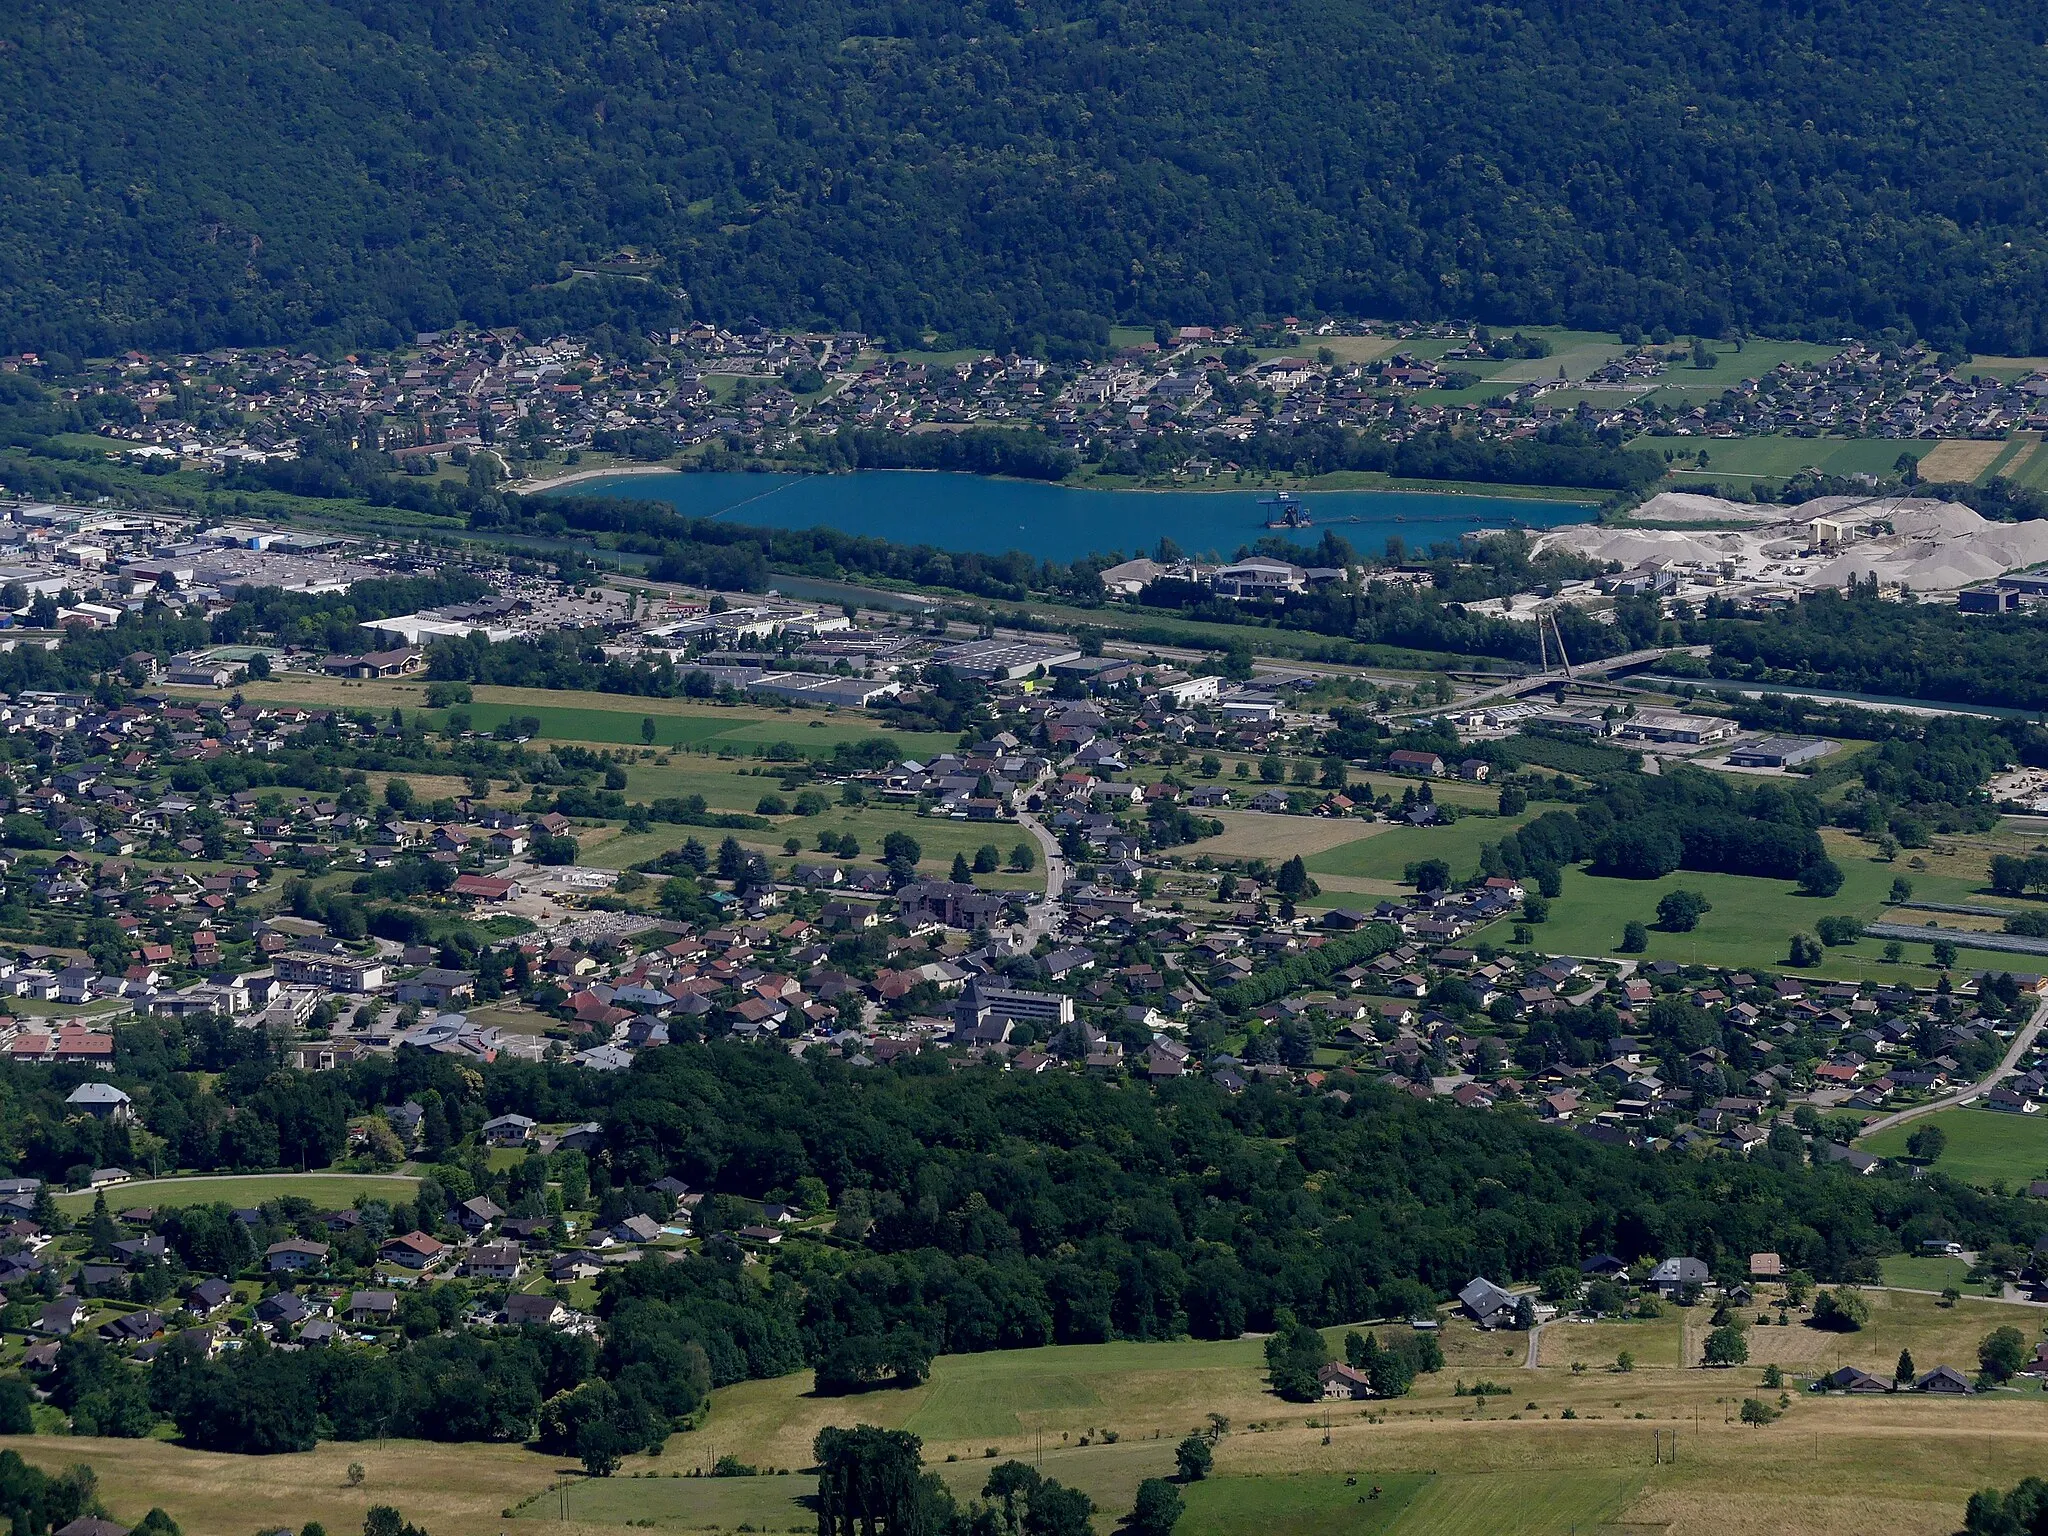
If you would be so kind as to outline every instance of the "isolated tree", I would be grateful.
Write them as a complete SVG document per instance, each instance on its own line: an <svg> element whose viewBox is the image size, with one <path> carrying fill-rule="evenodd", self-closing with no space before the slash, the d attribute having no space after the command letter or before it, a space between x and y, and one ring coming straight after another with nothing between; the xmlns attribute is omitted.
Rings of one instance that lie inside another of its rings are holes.
<svg viewBox="0 0 2048 1536"><path fill-rule="evenodd" d="M1894 1380L1896 1385L1904 1387L1915 1379L1916 1369L1914 1361L1909 1349L1902 1348L1895 1369Z"/></svg>
<svg viewBox="0 0 2048 1536"><path fill-rule="evenodd" d="M1752 1397L1744 1399L1739 1412L1740 1422L1753 1427L1763 1427L1775 1421L1780 1415L1779 1410L1760 1399Z"/></svg>
<svg viewBox="0 0 2048 1536"><path fill-rule="evenodd" d="M1709 1366L1726 1367L1745 1363L1748 1358L1748 1346L1742 1330L1731 1323L1714 1329L1707 1339L1703 1353L1703 1363Z"/></svg>
<svg viewBox="0 0 2048 1536"><path fill-rule="evenodd" d="M1640 920L1630 920L1625 923L1623 934L1618 948L1620 952L1632 954L1645 952L1648 945L1648 930Z"/></svg>
<svg viewBox="0 0 2048 1536"><path fill-rule="evenodd" d="M2016 1328L2008 1325L1999 1328L1984 1337L1978 1348L1979 1363L1984 1375L1993 1382L2004 1383L2017 1374L2027 1357L2027 1337Z"/></svg>
<svg viewBox="0 0 2048 1536"><path fill-rule="evenodd" d="M1195 1435L1185 1438L1176 1448L1176 1463L1178 1474L1185 1482L1200 1481L1208 1476L1213 1467L1214 1457L1212 1444L1205 1436Z"/></svg>
<svg viewBox="0 0 2048 1536"><path fill-rule="evenodd" d="M1942 1128L1932 1123L1919 1126L1910 1133L1907 1140L1908 1151L1911 1156L1925 1163L1933 1163L1941 1157L1947 1146L1947 1137Z"/></svg>
<svg viewBox="0 0 2048 1536"><path fill-rule="evenodd" d="M1669 932L1689 932L1695 929L1701 916L1712 910L1712 903L1700 893L1675 888L1659 900L1656 911L1659 924Z"/></svg>

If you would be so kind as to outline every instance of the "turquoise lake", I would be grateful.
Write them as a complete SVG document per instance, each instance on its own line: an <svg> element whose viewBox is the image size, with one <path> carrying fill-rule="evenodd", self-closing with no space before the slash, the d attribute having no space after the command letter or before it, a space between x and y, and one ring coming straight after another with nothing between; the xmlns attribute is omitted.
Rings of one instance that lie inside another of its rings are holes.
<svg viewBox="0 0 2048 1536"><path fill-rule="evenodd" d="M840 475L793 476L737 473L690 473L610 476L565 486L563 494L660 501L685 515L779 528L831 527L842 532L953 550L992 553L1020 550L1035 557L1063 561L1091 554L1149 554L1164 535L1187 554L1229 557L1267 534L1261 491L1108 492L952 473L864 471ZM1590 519L1591 504L1499 497L1399 491L1334 491L1304 493L1297 498L1315 525L1290 536L1305 547L1314 545L1327 527L1362 553L1380 554L1391 536L1416 549L1478 529L1519 525L1544 528Z"/></svg>

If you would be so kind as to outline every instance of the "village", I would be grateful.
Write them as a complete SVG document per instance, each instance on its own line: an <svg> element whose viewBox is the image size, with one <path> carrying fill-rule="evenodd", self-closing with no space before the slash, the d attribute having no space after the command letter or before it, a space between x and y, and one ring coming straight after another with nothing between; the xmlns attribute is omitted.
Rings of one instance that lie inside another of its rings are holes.
<svg viewBox="0 0 2048 1536"><path fill-rule="evenodd" d="M528 338L515 330L424 333L389 356L331 359L280 349L217 349L201 354L126 354L59 381L63 400L92 413L110 451L141 464L228 469L295 457L300 436L372 424L372 442L411 474L482 461L491 476L516 480L607 462L656 461L711 444L737 462L856 428L911 434L979 425L1033 426L1098 465L1172 434L1203 444L1179 469L1202 479L1232 468L1231 448L1264 428L1354 427L1394 441L1443 430L1508 443L1567 420L1614 442L1772 436L1999 439L2048 427L2048 377L1977 372L1921 346L1859 343L1741 371L1740 347L1713 370L1713 389L1691 382L1701 354L1667 337L1624 337L1606 359L1550 367L1545 344L1468 325L1377 324L1332 319L1255 328L1185 326L1116 347L1096 362L975 353L940 362L893 356L863 334L732 329L706 323L642 336ZM44 368L32 354L0 360L0 369ZM1686 444L1682 457L1706 474L1711 455Z"/></svg>

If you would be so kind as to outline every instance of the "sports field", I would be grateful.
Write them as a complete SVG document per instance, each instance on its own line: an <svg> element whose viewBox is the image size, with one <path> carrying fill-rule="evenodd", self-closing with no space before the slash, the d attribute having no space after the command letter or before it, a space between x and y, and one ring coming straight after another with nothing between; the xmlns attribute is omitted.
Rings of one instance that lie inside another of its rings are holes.
<svg viewBox="0 0 2048 1536"><path fill-rule="evenodd" d="M109 1206L117 1209L145 1206L163 1208L222 1203L248 1208L273 1199L298 1196L323 1209L347 1209L359 1198L399 1201L412 1198L419 1181L410 1176L342 1173L300 1173L296 1174L259 1174L134 1181L106 1189ZM92 1209L94 1191L78 1191L56 1196L59 1208L73 1215Z"/></svg>
<svg viewBox="0 0 2048 1536"><path fill-rule="evenodd" d="M2008 1189L2023 1189L2031 1181L2048 1177L2048 1116L2013 1114L1979 1108L1954 1108L1880 1132L1859 1143L1862 1149L1883 1156L1905 1156L1908 1136L1922 1125L1936 1125L1945 1133L1947 1145L1933 1166L1939 1171L1966 1182L1986 1187L2001 1180Z"/></svg>

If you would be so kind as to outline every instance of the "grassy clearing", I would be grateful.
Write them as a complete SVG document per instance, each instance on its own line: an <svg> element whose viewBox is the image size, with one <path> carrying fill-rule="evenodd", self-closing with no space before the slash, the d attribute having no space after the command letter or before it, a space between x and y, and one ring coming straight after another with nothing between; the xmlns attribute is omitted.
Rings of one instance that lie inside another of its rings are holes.
<svg viewBox="0 0 2048 1536"><path fill-rule="evenodd" d="M1905 1156L1907 1137L1921 1125L1936 1124L1947 1136L1947 1145L1934 1168L1966 1182L1987 1187L2000 1180L2009 1188L2023 1189L2030 1181L2048 1176L2048 1121L2037 1115L2021 1115L1976 1108L1954 1108L1878 1133L1862 1143L1863 1149L1882 1156Z"/></svg>
<svg viewBox="0 0 2048 1536"><path fill-rule="evenodd" d="M1399 881L1409 862L1440 858L1450 865L1454 881L1461 881L1477 870L1481 844L1498 841L1531 818L1532 812L1517 817L1467 816L1447 826L1421 828L1385 825L1375 829L1379 833L1318 854L1306 862L1312 873Z"/></svg>
<svg viewBox="0 0 2048 1536"><path fill-rule="evenodd" d="M621 1526L644 1521L679 1530L748 1529L756 1531L815 1530L816 1518L805 1502L816 1493L816 1476L794 1474L749 1477L687 1478L666 1475L576 1480L519 1508L517 1518L523 1521L570 1522L581 1525Z"/></svg>
<svg viewBox="0 0 2048 1536"><path fill-rule="evenodd" d="M507 719L529 714L542 722L541 738L604 745L643 745L642 720L651 717L656 721L656 746L708 744L745 750L786 740L810 751L884 732L879 720L851 711L823 711L757 704L720 705L675 698L646 698L590 692L479 686L468 709L476 729L492 729ZM438 727L446 713L425 709L425 681L360 681L292 677L243 686L247 698L274 704L365 709L381 713L393 707L422 712ZM909 756L954 748L958 737L941 734L892 732ZM219 699L217 690L170 690L194 697Z"/></svg>
<svg viewBox="0 0 2048 1536"><path fill-rule="evenodd" d="M1812 933L1819 916L1844 913L1870 921L1898 912L1884 904L1898 866L1873 861L1861 841L1829 833L1824 839L1845 877L1837 896L1823 900L1800 894L1792 882L1681 870L1649 882L1594 876L1581 869L1570 871L1537 939L1549 951L1582 955L1615 953L1628 920L1653 924L1657 902L1669 891L1680 888L1704 894L1714 906L1690 933L1670 933L1651 925L1645 958L1712 965L1783 967L1791 934ZM1868 938L1825 951L1822 963L1804 975L1928 984L1932 977L1923 948L1895 966L1883 959L1883 941ZM1973 885L1936 872L1910 875L1920 897L1965 900Z"/></svg>
<svg viewBox="0 0 2048 1536"><path fill-rule="evenodd" d="M1559 1536L1613 1524L1647 1481L1641 1471L1574 1471L1479 1474L1449 1473L1428 1478L1394 1528L1403 1536Z"/></svg>
<svg viewBox="0 0 2048 1536"><path fill-rule="evenodd" d="M1971 1284L1967 1278L1970 1266L1964 1259L1942 1256L1896 1255L1880 1260L1880 1270L1886 1285L1905 1289L1938 1292L1951 1287L1967 1293L1985 1293L1989 1289L1985 1283Z"/></svg>
<svg viewBox="0 0 2048 1536"><path fill-rule="evenodd" d="M1185 1490L1185 1514L1175 1529L1179 1536L1231 1536L1254 1529L1272 1536L1373 1536L1392 1528L1431 1479L1414 1473L1377 1475L1366 1473L1282 1477L1219 1477L1205 1480Z"/></svg>
<svg viewBox="0 0 2048 1536"><path fill-rule="evenodd" d="M835 807L815 817L780 817L772 828L726 833L717 829L657 825L647 833L586 838L578 863L597 868L622 869L681 846L693 836L713 850L729 834L744 847L764 853L780 869L786 867L785 840L796 837L804 849L797 857L807 862L876 865L881 861L883 841L891 832L903 831L918 841L922 854L919 868L934 877L948 874L955 853L963 853L971 860L982 845L993 845L1006 868L1012 850L1019 842L1031 842L1038 859L1031 874L976 875L977 882L992 888L1044 889L1043 857L1029 833L1016 823L991 823L918 816L908 810L886 806ZM863 851L857 860L846 860L813 851L820 832L853 835ZM753 796L741 807L751 813L761 791L775 789L773 780L751 780Z"/></svg>
<svg viewBox="0 0 2048 1536"><path fill-rule="evenodd" d="M107 1190L110 1206L179 1207L223 1202L242 1207L259 1205L262 1201L297 1196L323 1209L347 1209L358 1197L391 1200L409 1199L417 1189L418 1180L407 1176L336 1173L302 1173L298 1174L259 1174L136 1181ZM81 1191L57 1196L57 1205L69 1215L91 1210L95 1193Z"/></svg>
<svg viewBox="0 0 2048 1536"><path fill-rule="evenodd" d="M491 1536L505 1525L500 1513L572 1466L513 1446L486 1444L443 1445L414 1442L326 1443L305 1454L240 1458L189 1451L159 1440L98 1440L60 1435L0 1439L30 1462L52 1472L82 1461L94 1467L103 1499L125 1525L159 1505L191 1536L239 1536L320 1521L329 1532L358 1532L371 1505L392 1504L437 1536ZM349 1487L346 1468L359 1460L367 1471L362 1487Z"/></svg>
<svg viewBox="0 0 2048 1536"><path fill-rule="evenodd" d="M1715 355L1713 367L1697 370L1690 361L1667 364L1664 374L1657 376L1661 388L1672 393L1687 393L1694 390L1709 390L1717 394L1747 378L1759 378L1785 361L1808 367L1836 356L1840 348L1825 344L1750 339L1738 350L1732 342L1709 341Z"/></svg>
<svg viewBox="0 0 2048 1536"><path fill-rule="evenodd" d="M1227 810L1210 813L1226 827L1222 836L1203 840L1184 851L1189 854L1224 859L1264 858L1276 864L1299 853L1307 858L1377 834L1383 829L1360 821Z"/></svg>
<svg viewBox="0 0 2048 1536"><path fill-rule="evenodd" d="M1865 439L1805 438L1786 435L1708 441L1651 437L1638 438L1629 446L1661 455L1669 449L1677 455L1671 475L1681 490L1718 479L1782 479L1807 469L1840 475L1861 473L1890 474L1901 452L1918 456L1932 450L1934 443ZM1704 448L1709 460L1704 468L1697 467L1696 455ZM1687 384L1691 383L1690 369L1683 369ZM1669 385L1662 393L1676 393Z"/></svg>

